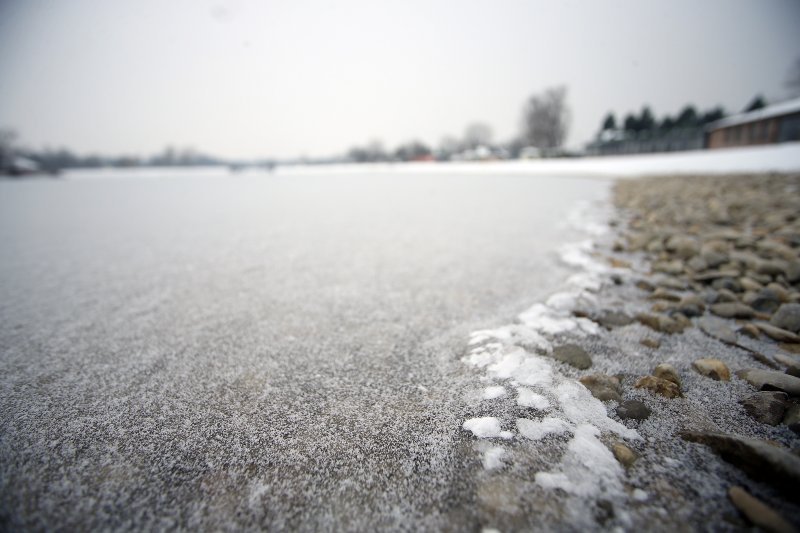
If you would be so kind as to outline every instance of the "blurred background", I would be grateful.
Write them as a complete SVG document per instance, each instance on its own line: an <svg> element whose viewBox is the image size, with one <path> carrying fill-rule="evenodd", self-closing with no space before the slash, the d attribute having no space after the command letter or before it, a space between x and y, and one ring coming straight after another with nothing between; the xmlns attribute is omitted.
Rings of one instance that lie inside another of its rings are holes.
<svg viewBox="0 0 800 533"><path fill-rule="evenodd" d="M749 1L600 2L462 1L377 3L357 0L334 2L163 1L113 2L78 0L69 2L4 0L0 5L0 150L5 173L55 172L69 167L224 164L233 166L373 161L506 159L699 149L709 147L709 125L720 119L794 98L800 94L800 4L791 0ZM796 119L792 131L757 134L728 144L744 144L797 139Z"/></svg>

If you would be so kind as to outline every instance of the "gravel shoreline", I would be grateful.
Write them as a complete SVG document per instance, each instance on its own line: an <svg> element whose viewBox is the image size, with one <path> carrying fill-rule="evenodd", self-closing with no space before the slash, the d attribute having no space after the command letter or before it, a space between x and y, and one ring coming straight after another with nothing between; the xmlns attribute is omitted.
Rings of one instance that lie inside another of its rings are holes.
<svg viewBox="0 0 800 533"><path fill-rule="evenodd" d="M738 176L656 178L618 181L614 186L613 236L597 241L587 253L597 264L606 265L596 286L586 283L577 297L553 296L530 323L523 312L518 323L491 332L475 332L466 362L485 369L485 395L470 402L464 429L479 437L473 448L483 456L477 500L481 525L501 530L552 529L742 530L755 525L769 531L794 531L800 524L800 377L800 175L750 175ZM568 466L570 453L578 449L581 427L562 406L552 406L556 384L527 391L518 374L502 373L513 350L521 347L530 359L550 361L558 375L580 381L605 407L609 422L590 420L603 434L598 437L619 464L620 470L592 471L603 451L590 458L590 445ZM562 310L575 322L563 331L546 331L542 321L568 321ZM598 487L588 491L563 479L591 479ZM517 390L517 404L504 397L508 385ZM639 439L614 428L616 423L638 433ZM560 459L563 473L550 474Z"/></svg>

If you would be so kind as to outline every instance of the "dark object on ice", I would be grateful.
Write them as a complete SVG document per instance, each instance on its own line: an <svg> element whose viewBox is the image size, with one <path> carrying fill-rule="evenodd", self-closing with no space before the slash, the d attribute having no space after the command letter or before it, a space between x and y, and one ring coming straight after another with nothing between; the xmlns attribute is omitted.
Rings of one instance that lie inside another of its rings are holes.
<svg viewBox="0 0 800 533"><path fill-rule="evenodd" d="M586 369L592 366L592 360L586 351L578 345L572 344L567 344L554 348L553 352L553 356L555 359L568 364L579 369Z"/></svg>
<svg viewBox="0 0 800 533"><path fill-rule="evenodd" d="M749 415L759 422L774 426L779 424L783 420L787 405L787 394L779 391L761 391L745 399L740 402Z"/></svg>

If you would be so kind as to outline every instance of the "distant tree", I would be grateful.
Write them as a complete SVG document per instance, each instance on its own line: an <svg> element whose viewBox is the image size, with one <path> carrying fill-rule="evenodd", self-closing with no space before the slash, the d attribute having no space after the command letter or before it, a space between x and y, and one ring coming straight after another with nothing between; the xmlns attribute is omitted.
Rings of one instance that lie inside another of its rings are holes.
<svg viewBox="0 0 800 533"><path fill-rule="evenodd" d="M687 105L680 113L676 119L675 126L679 128L692 128L698 126L698 118L696 110L693 105Z"/></svg>
<svg viewBox="0 0 800 533"><path fill-rule="evenodd" d="M616 129L616 120L614 114L610 111L605 118L602 124L602 131L608 130L612 130Z"/></svg>
<svg viewBox="0 0 800 533"><path fill-rule="evenodd" d="M445 152L451 153L459 151L461 148L461 144L459 140L453 136L447 135L440 140L439 145L439 149Z"/></svg>
<svg viewBox="0 0 800 533"><path fill-rule="evenodd" d="M7 128L0 128L0 170L10 165L10 163L15 151L14 144L16 140L17 136L16 132L14 130Z"/></svg>
<svg viewBox="0 0 800 533"><path fill-rule="evenodd" d="M667 116L666 115L660 124L658 128L662 131L668 131L672 129L675 125L675 121L668 115Z"/></svg>
<svg viewBox="0 0 800 533"><path fill-rule="evenodd" d="M523 137L528 144L540 148L557 148L563 145L567 135L570 112L566 101L567 89L564 85L547 89L543 93L531 96L525 106L523 114Z"/></svg>
<svg viewBox="0 0 800 533"><path fill-rule="evenodd" d="M395 152L395 157L400 160L405 161L411 161L431 155L431 150L425 145L422 142L414 140L407 143L397 148Z"/></svg>
<svg viewBox="0 0 800 533"><path fill-rule="evenodd" d="M634 133L640 131L639 119L632 114L628 113L625 118L623 125L625 131Z"/></svg>
<svg viewBox="0 0 800 533"><path fill-rule="evenodd" d="M800 95L800 57L798 57L790 68L784 84L790 95L792 97Z"/></svg>
<svg viewBox="0 0 800 533"><path fill-rule="evenodd" d="M761 95L757 95L748 105L744 110L744 112L749 112L757 110L766 107L766 103L764 99Z"/></svg>
<svg viewBox="0 0 800 533"><path fill-rule="evenodd" d="M468 125L465 131L463 144L468 148L473 149L483 145L489 145L492 140L492 130L487 124L478 122Z"/></svg>
<svg viewBox="0 0 800 533"><path fill-rule="evenodd" d="M707 111L701 116L700 121L703 125L711 123L724 118L725 114L723 108L718 106Z"/></svg>
<svg viewBox="0 0 800 533"><path fill-rule="evenodd" d="M655 128L655 120L651 110L648 106L644 106L639 117L638 122L639 129L642 131L646 131L651 130Z"/></svg>

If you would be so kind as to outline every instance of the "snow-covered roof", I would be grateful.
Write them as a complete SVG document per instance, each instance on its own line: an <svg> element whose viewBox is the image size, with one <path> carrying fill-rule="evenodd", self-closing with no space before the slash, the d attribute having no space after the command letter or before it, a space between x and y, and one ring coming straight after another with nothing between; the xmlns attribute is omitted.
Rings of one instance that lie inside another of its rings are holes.
<svg viewBox="0 0 800 533"><path fill-rule="evenodd" d="M800 97L779 103L767 106L757 110L727 117L711 123L707 127L708 130L712 130L732 126L794 113L800 112Z"/></svg>

